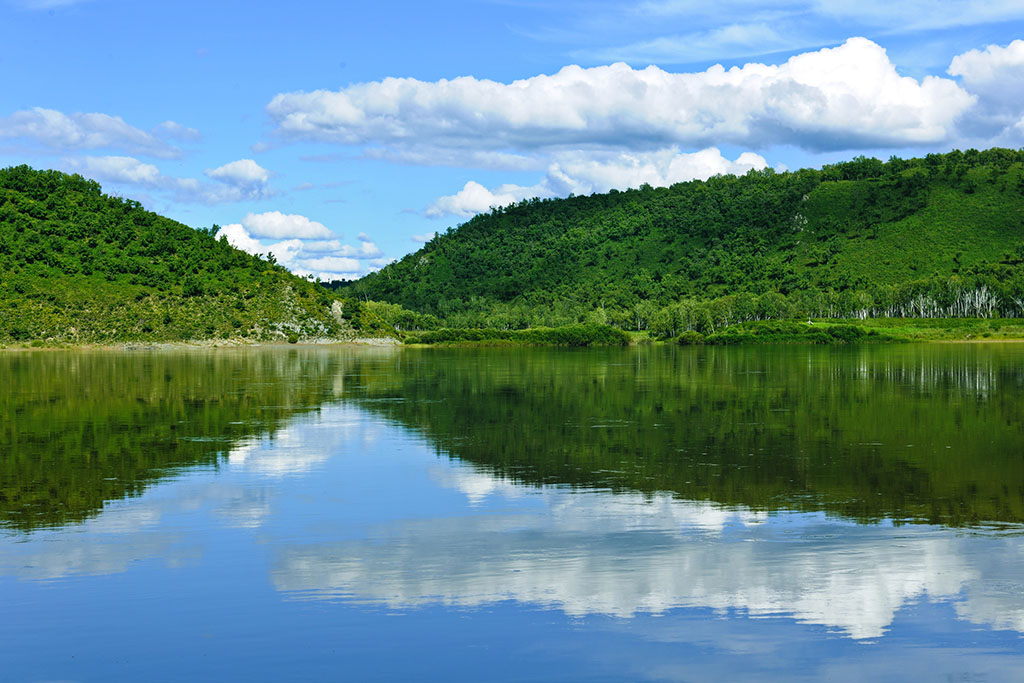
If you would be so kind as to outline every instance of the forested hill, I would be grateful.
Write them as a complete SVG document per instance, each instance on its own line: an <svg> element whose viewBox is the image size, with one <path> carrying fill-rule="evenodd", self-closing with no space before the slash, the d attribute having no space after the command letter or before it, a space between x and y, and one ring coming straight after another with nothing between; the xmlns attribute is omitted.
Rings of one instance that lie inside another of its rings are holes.
<svg viewBox="0 0 1024 683"><path fill-rule="evenodd" d="M773 310L814 317L1020 315L1024 287L1024 152L1004 148L883 161L863 157L817 170L776 173L769 170L654 188L553 200L531 200L480 215L430 241L421 250L348 286L350 295L390 302L464 324L514 325L565 322L594 314L623 326L643 328L659 309L680 302L717 302L732 311L732 320L773 316Z"/></svg>
<svg viewBox="0 0 1024 683"><path fill-rule="evenodd" d="M279 340L335 336L344 329L331 293L273 263L234 248L213 236L216 229L196 230L143 209L138 202L104 195L96 182L54 171L40 171L23 166L0 170L0 344L19 342L97 343L232 338Z"/></svg>

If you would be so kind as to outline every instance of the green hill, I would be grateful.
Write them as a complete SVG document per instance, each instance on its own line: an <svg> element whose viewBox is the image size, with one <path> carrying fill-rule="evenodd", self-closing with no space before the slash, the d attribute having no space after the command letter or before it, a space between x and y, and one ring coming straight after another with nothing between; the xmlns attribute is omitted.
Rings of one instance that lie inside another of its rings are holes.
<svg viewBox="0 0 1024 683"><path fill-rule="evenodd" d="M20 166L0 170L0 345L22 342L83 343L239 338L260 341L336 337L347 331L333 294L269 261L241 251L214 237L217 227L199 231L143 209L138 202L104 195L98 183L78 176Z"/></svg>
<svg viewBox="0 0 1024 683"><path fill-rule="evenodd" d="M1024 150L959 151L912 160L859 158L817 170L777 173L770 170L651 188L564 199L530 200L481 215L434 238L420 250L346 287L349 296L385 301L436 316L451 327L497 327L554 326L586 321L611 323L629 329L653 329L667 336L689 328L707 332L735 322L801 316L819 318L1021 316L1024 300Z"/></svg>

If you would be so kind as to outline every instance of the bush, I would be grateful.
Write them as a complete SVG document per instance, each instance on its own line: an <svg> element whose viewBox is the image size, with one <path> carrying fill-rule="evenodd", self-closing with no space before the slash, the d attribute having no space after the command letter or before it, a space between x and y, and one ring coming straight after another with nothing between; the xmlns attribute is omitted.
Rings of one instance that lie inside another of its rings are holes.
<svg viewBox="0 0 1024 683"><path fill-rule="evenodd" d="M675 339L675 343L681 345L696 345L703 344L705 339L701 333L690 330L691 331L686 331L681 334Z"/></svg>

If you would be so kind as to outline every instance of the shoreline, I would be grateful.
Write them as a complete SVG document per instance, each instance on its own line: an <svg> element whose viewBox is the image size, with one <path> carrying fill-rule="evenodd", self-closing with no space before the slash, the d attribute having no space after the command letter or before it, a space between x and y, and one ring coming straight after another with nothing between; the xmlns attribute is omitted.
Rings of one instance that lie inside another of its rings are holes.
<svg viewBox="0 0 1024 683"><path fill-rule="evenodd" d="M109 344L103 343L49 343L43 342L35 346L28 342L8 346L0 345L0 352L68 351L151 351L233 349L298 348L341 346L384 347L403 346L400 340L387 337L357 337L349 339L315 339L290 343L286 341L253 341L232 339L168 341L151 342L139 341L129 341Z"/></svg>

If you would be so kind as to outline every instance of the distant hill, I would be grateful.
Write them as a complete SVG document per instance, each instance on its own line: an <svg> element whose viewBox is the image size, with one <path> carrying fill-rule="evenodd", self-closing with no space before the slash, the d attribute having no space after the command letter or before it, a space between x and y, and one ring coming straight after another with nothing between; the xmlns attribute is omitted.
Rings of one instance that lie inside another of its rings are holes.
<svg viewBox="0 0 1024 683"><path fill-rule="evenodd" d="M264 341L332 337L345 334L347 328L333 294L269 261L243 252L214 237L216 227L197 230L143 209L137 201L104 195L99 184L79 176L21 166L0 170L0 344L33 341L84 343L240 338Z"/></svg>
<svg viewBox="0 0 1024 683"><path fill-rule="evenodd" d="M1004 149L930 154L922 159L880 161L864 157L814 170L779 173L767 170L672 185L565 199L531 200L484 214L437 236L418 251L344 288L346 295L389 302L441 318L446 324L520 327L529 324L554 325L594 318L634 329L646 329L676 318L670 326L698 328L769 317L1021 316L1024 301L1024 152Z"/></svg>

